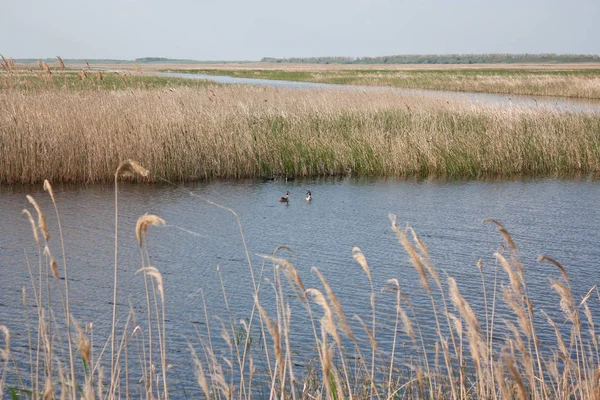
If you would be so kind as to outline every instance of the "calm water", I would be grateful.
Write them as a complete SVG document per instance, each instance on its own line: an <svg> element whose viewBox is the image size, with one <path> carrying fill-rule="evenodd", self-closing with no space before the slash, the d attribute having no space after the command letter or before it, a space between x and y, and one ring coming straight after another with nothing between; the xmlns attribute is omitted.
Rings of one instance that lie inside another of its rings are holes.
<svg viewBox="0 0 600 400"><path fill-rule="evenodd" d="M278 245L290 246L296 253L290 257L308 287L322 288L310 267L317 266L328 279L348 315L369 316L369 285L363 272L351 255L352 246L360 246L369 261L377 294L379 327L378 338L383 355L389 349L392 336L394 295L380 292L387 279L398 278L403 290L410 295L427 338L434 336L434 326L428 301L405 254L391 230L387 213L397 213L399 224L410 223L426 243L437 267L457 279L461 291L476 309L482 307L481 284L475 265L481 257L491 286L494 268L493 255L502 239L492 226L480 222L490 216L503 222L511 232L521 252L537 316L542 308L561 321L557 297L550 288L549 277L559 278L557 269L534 261L540 253L554 257L566 265L577 298L581 298L600 278L600 207L600 183L590 180L538 180L487 182L458 182L345 179L341 180L309 180L258 182L217 182L187 186L124 185L120 192L120 290L119 311L122 322L131 304L141 321L145 313L144 279L135 273L140 267L140 257L134 231L137 218L148 211L164 218L169 226L149 229L149 246L152 262L163 274L166 294L168 351L174 397L181 397L183 385L190 394L196 390L187 339L198 348L197 330L205 333L204 316L199 289L205 294L215 336L220 324L214 315L228 321L216 266L220 267L234 319L250 316L252 287L249 270L236 222L231 214L189 194L198 194L235 210L241 218L256 275L260 274L262 260L257 254L270 254ZM55 188L64 230L71 283L72 314L82 323L93 321L97 352L103 345L111 318L114 229L114 194L111 186L67 186ZM56 221L48 197L37 187L0 188L0 323L11 328L14 354L23 361L27 350L21 289L30 286L25 256L37 267L37 255L29 225L20 210L29 206L24 195L33 194L46 212L51 233L50 246L56 257L60 252ZM292 309L296 357L299 365L314 343L306 314L300 306ZM272 289L264 278L261 300L272 313ZM275 201L288 190L292 193L289 206ZM550 344L553 332L542 325L542 340ZM264 276L272 280L273 266L266 263ZM303 198L308 189L315 197L309 205ZM362 331L356 320L352 321L355 332ZM60 306L55 307L60 319Z"/></svg>
<svg viewBox="0 0 600 400"><path fill-rule="evenodd" d="M547 96L532 96L486 93L445 91L418 89L402 89L390 87L333 84L250 78L246 78L200 74L161 72L159 76L193 79L204 79L223 84L244 84L294 89L349 90L372 91L391 91L396 93L415 95L449 101L457 100L470 102L474 104L516 107L539 107L560 110L595 112L600 112L600 99L583 99Z"/></svg>

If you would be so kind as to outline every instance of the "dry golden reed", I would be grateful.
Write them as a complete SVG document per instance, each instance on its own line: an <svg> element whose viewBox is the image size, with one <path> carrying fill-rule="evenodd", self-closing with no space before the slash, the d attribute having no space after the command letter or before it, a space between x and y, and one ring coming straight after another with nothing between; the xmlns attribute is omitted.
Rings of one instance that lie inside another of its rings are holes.
<svg viewBox="0 0 600 400"><path fill-rule="evenodd" d="M49 234L46 221L45 216L42 210L35 199L31 196L27 194L27 198L29 202L33 205L37 213L38 217L38 227L42 233L46 241L50 240L49 239Z"/></svg>
<svg viewBox="0 0 600 400"><path fill-rule="evenodd" d="M472 177L589 172L600 171L600 114L536 108L482 106L390 92L343 90L301 90L289 91L263 87L216 86L206 88L134 89L111 91L78 92L60 89L31 92L16 90L0 90L0 157L3 161L0 183L63 182L106 182L114 178L115 166L127 158L142 160L152 173L148 180L192 181L219 178L254 178L280 176L461 176ZM131 172L130 167L122 166L123 173Z"/></svg>
<svg viewBox="0 0 600 400"><path fill-rule="evenodd" d="M33 217L29 211L30 210L25 209L21 212L26 215L30 223L35 241L39 247L40 244L40 240L37 227L33 218Z"/></svg>
<svg viewBox="0 0 600 400"><path fill-rule="evenodd" d="M149 226L165 226L165 220L155 215L147 214L147 213L138 218L136 225L136 235L140 248L142 245L142 241L146 234L147 230Z"/></svg>
<svg viewBox="0 0 600 400"><path fill-rule="evenodd" d="M51 268L51 272L54 278L58 281L59 278L58 273L58 267L56 262L50 251L49 247L46 245L43 252L47 256L49 260L49 264Z"/></svg>
<svg viewBox="0 0 600 400"><path fill-rule="evenodd" d="M211 318L204 303L205 325L198 330L199 351L188 341L199 391L209 398L238 398L246 400L259 396L288 399L438 398L455 400L499 397L547 400L554 398L597 398L599 391L598 343L592 312L597 286L593 286L581 302L577 301L579 293L570 287L566 268L549 256L540 256L539 260L553 263L559 270L549 270L561 278L550 281L558 296L558 313L546 313L532 306L516 245L505 228L499 229L500 239L509 248L510 258L496 252L498 277L493 283L494 299L489 313L487 301L469 302L458 289L471 282L458 282L449 276L442 285L426 245L412 228L400 229L394 216L390 215L392 233L398 236L406 254L401 263L414 265L420 281L431 275L439 286L410 284L413 295L422 297L413 305L401 290L399 278L388 279L386 288L395 291L396 302L375 303L373 276L362 251L355 246L352 255L367 276L374 324L370 327L359 315L349 320L331 284L318 269L312 268L324 290L306 288L298 269L285 259L276 256L279 248L268 259L273 262L275 300L264 303L277 310L272 319L258 300L271 295L269 291L260 292L260 283L254 287L254 302L246 305L251 317L236 325L230 313L231 328L220 319L220 338L211 335ZM20 381L16 362L11 366L10 337L7 328L0 326L4 339L0 354L0 387L15 387L19 393L36 393L35 398L115 398L119 397L170 398L178 395L167 361L164 277L156 267L150 266L149 250L141 249L143 267L137 271L152 278L154 309L149 305L148 329L132 309L117 335L96 339L90 324L83 330L62 302L68 279L67 272L60 278L48 245L40 246L38 235L39 283L32 275L31 280L39 322L28 325L31 377ZM297 322L313 324L314 342L310 348L295 345L291 309ZM84 368L66 377L62 366L67 365L65 340L74 343ZM136 228L137 243L143 245L147 227L165 224L159 217L146 214L139 218ZM76 336L68 336L69 325L56 322L61 311L52 309L50 283L54 296L59 291L64 315L75 326ZM136 163L122 163L114 177L147 172ZM152 361L152 331L158 334L160 364ZM35 222L30 212L25 210L35 238L46 222ZM543 347L539 347L537 329L543 325L555 334L544 336ZM298 295L298 300L282 285L281 269ZM116 367L107 380L103 373L109 362L114 353ZM391 324L376 318L394 310L393 332L389 330ZM115 336L122 344L108 351L108 342ZM352 340L351 348L345 348L339 331ZM323 315L313 318L312 304L320 306ZM58 283L52 282L42 267L45 262ZM130 392L129 383L138 380L139 393ZM23 287L23 303L28 316L27 292ZM44 187L54 201L51 185L45 181ZM435 325L435 331L424 331L424 323ZM447 317L447 326L441 325L437 314ZM494 331L495 307L501 304L496 324ZM320 320L320 336L315 327L315 318ZM450 309L444 299L448 295L454 308ZM411 308L412 318L404 311L404 306ZM482 287L490 285L482 274ZM267 345L267 336L271 336L273 347ZM134 365L142 371L128 371ZM586 318L579 318L581 307ZM404 348L404 340L413 343ZM369 350L373 357L363 357ZM496 299L498 288L503 295ZM388 350L393 335L391 354ZM5 385L6 375L11 383ZM485 315L485 326L480 320Z"/></svg>

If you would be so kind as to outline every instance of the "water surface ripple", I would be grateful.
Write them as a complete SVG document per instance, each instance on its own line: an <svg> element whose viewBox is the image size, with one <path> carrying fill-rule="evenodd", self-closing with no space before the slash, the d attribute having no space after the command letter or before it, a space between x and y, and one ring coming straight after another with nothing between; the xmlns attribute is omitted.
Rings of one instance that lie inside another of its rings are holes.
<svg viewBox="0 0 600 400"><path fill-rule="evenodd" d="M447 274L455 277L463 295L482 316L481 280L475 265L481 257L490 293L496 264L493 255L502 241L492 225L480 223L489 216L503 222L518 244L537 318L542 309L561 322L558 297L550 288L549 277L559 278L559 272L547 264L536 264L538 254L548 254L563 263L568 271L576 298L580 299L600 277L600 233L599 182L588 180L541 179L489 182L402 181L379 179L321 180L216 182L175 187L166 185L122 185L120 192L119 316L122 324L131 305L141 322L146 312L143 278L135 272L142 266L134 230L137 218L147 211L165 218L167 227L149 229L148 242L152 264L162 272L165 283L169 364L179 383L173 385L174 397L181 397L180 386L190 393L197 393L188 341L199 347L197 333L206 331L200 288L205 296L214 331L218 332L220 323L216 316L228 321L217 266L222 274L234 322L249 316L252 306L252 284L246 256L235 219L230 212L209 204L191 193L232 208L240 215L255 275L260 276L264 256L283 244L294 250L295 255L285 254L295 265L307 287L323 288L310 268L316 265L332 285L348 316L358 315L369 321L369 285L365 274L352 257L352 248L359 245L370 264L377 299L378 339L383 358L389 351L393 334L394 294L381 291L388 279L396 277L412 301L427 340L436 338L428 297L418 283L418 278L390 227L388 212L397 214L399 223L413 226L429 248L433 260L444 280ZM65 235L73 315L82 323L93 322L96 352L102 348L111 321L114 238L114 194L111 186L58 186L55 190ZM21 289L30 286L27 259L37 269L37 254L29 225L20 210L29 206L24 195L32 193L46 213L51 233L50 248L60 261L60 245L56 220L48 196L37 187L0 187L0 322L12 331L14 353L20 360L26 360L27 340ZM305 312L290 292L295 357L301 366L304 354L313 354L314 338ZM273 316L273 266L265 263L260 299ZM542 344L553 344L553 331L543 322L540 329ZM292 193L289 206L275 201L288 190ZM303 199L307 189L315 196L310 204ZM352 327L360 334L360 324L353 318ZM398 357L410 355L411 349L400 350ZM599 311L595 301L592 310Z"/></svg>

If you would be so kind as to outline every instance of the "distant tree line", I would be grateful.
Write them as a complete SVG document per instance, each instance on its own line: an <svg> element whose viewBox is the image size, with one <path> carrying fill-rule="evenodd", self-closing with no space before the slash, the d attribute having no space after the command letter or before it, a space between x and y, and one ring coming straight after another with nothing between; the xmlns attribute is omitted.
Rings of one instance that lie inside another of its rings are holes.
<svg viewBox="0 0 600 400"><path fill-rule="evenodd" d="M600 62L600 55L582 54L555 54L549 53L547 54L455 54L433 55L395 55L375 57L332 57L280 58L264 57L260 62L281 63L333 64L484 64L507 63L567 63Z"/></svg>

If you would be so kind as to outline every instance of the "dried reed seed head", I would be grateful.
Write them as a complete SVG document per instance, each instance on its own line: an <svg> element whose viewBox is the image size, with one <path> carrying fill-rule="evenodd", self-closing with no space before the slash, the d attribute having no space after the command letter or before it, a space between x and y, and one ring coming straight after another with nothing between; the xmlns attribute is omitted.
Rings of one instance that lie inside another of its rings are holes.
<svg viewBox="0 0 600 400"><path fill-rule="evenodd" d="M319 290L312 288L306 290L306 293L311 295L313 299L323 310L324 314L320 321L322 327L334 340L337 344L341 346L341 341L337 332L336 326L333 318L333 314L325 298Z"/></svg>
<svg viewBox="0 0 600 400"><path fill-rule="evenodd" d="M259 311L260 316L267 326L267 329L273 340L273 345L276 357L278 362L280 366L284 366L283 358L281 342L281 337L278 324L272 321L264 309L261 305L257 297L255 295L255 302Z"/></svg>
<svg viewBox="0 0 600 400"><path fill-rule="evenodd" d="M396 234L399 241L405 249L408 254L412 264L415 269L418 273L420 277L421 284L430 295L431 291L427 275L423 264L419 256L416 251L415 247L410 242L403 231L399 228L396 221L396 216L390 212L389 217L392 224L392 228ZM434 278L437 278L435 282L440 281L436 274Z"/></svg>
<svg viewBox="0 0 600 400"><path fill-rule="evenodd" d="M318 276L324 286L332 309L337 317L338 325L344 334L353 341L356 342L356 339L349 324L345 314L341 305L338 299L326 279L317 268L313 266L312 269Z"/></svg>
<svg viewBox="0 0 600 400"><path fill-rule="evenodd" d="M195 367L195 375L198 383L207 399L211 398L207 379L201 362L195 350L192 345L188 341L188 347L190 350Z"/></svg>
<svg viewBox="0 0 600 400"><path fill-rule="evenodd" d="M322 340L320 344L321 349L320 353L321 361L322 373L324 377L330 377L331 366L332 362L333 355L330 348L327 344L327 334L325 328L321 325L321 332ZM328 398L332 397L331 394L332 391L330 379L323 379L325 388L327 389Z"/></svg>
<svg viewBox="0 0 600 400"><path fill-rule="evenodd" d="M476 265L479 270L481 271L482 269L482 259L479 259Z"/></svg>
<svg viewBox="0 0 600 400"><path fill-rule="evenodd" d="M390 278L386 283L389 285L383 289L387 289L385 288L393 290L397 292L397 298L396 311L400 317L403 327L404 331L414 343L415 340L415 334L412 323L410 319L405 311L401 306L401 299L408 299L400 289L399 281L395 278Z"/></svg>
<svg viewBox="0 0 600 400"><path fill-rule="evenodd" d="M306 294L306 290L300 277L300 276L294 266L290 262L285 259L271 256L258 255L265 259L272 261L275 265L275 267L282 267L290 285L298 298L301 302L306 303L307 301ZM275 254L280 248L277 248L274 253ZM297 291L296 286L298 289Z"/></svg>
<svg viewBox="0 0 600 400"><path fill-rule="evenodd" d="M480 330L480 325L477 317L475 313L466 300L462 296L459 291L457 284L454 278L448 277L448 282L451 299L453 303L458 310L463 319L467 322L468 329L472 329L479 333Z"/></svg>
<svg viewBox="0 0 600 400"><path fill-rule="evenodd" d="M547 262L559 268L566 283L569 284L569 281L567 273L565 268L556 260L548 256L544 255L539 255L537 259L537 261L541 263L543 262Z"/></svg>
<svg viewBox="0 0 600 400"><path fill-rule="evenodd" d="M89 363L91 358L91 344L89 339L88 339L86 334L73 316L71 316L72 321L76 329L78 334L77 343L77 347L80 353L83 360L87 363Z"/></svg>
<svg viewBox="0 0 600 400"><path fill-rule="evenodd" d="M594 348L598 348L598 339L595 332L595 326L592 314L590 309L587 304L584 304L584 313L587 319L588 323L588 331L592 340L592 342L594 346Z"/></svg>
<svg viewBox="0 0 600 400"><path fill-rule="evenodd" d="M54 204L55 200L55 199L52 187L48 180L46 179L45 178L43 185L43 189L48 192Z"/></svg>
<svg viewBox="0 0 600 400"><path fill-rule="evenodd" d="M4 348L0 348L0 356L3 360L8 361L10 354L10 333L7 327L3 325L0 325L0 333L1 331L4 337Z"/></svg>
<svg viewBox="0 0 600 400"><path fill-rule="evenodd" d="M59 280L58 271L58 267L56 262L50 251L49 247L46 245L44 248L44 254L48 257L51 270L53 277L57 280Z"/></svg>
<svg viewBox="0 0 600 400"><path fill-rule="evenodd" d="M462 337L463 333L462 319L458 318L455 314L449 312L448 315L454 326L456 332L459 337Z"/></svg>
<svg viewBox="0 0 600 400"><path fill-rule="evenodd" d="M22 295L23 305L26 306L27 304L27 292L25 287L22 287Z"/></svg>
<svg viewBox="0 0 600 400"><path fill-rule="evenodd" d="M394 278L391 278L386 281L387 284L392 286L394 289L399 291L400 289L400 287L398 279Z"/></svg>
<svg viewBox="0 0 600 400"><path fill-rule="evenodd" d="M136 274L143 272L151 277L155 279L157 286L157 290L158 290L162 300L164 302L165 298L163 282L163 279L161 274L158 269L152 266L149 266L142 268L137 271Z"/></svg>
<svg viewBox="0 0 600 400"><path fill-rule="evenodd" d="M579 306L581 307L581 306L585 304L593 292L597 287L597 284L596 284L589 290L582 300Z"/></svg>
<svg viewBox="0 0 600 400"><path fill-rule="evenodd" d="M552 288L559 294L560 298L560 307L564 314L567 319L572 322L575 322L576 315L576 311L574 301L574 297L572 292L570 288L560 282L555 280L551 280L552 284Z"/></svg>
<svg viewBox="0 0 600 400"><path fill-rule="evenodd" d="M47 226L45 216L43 212L37 202L32 196L28 195L26 197L31 204L33 205L36 210L38 217L38 226L42 233L46 241L50 240L49 239L49 233L47 229Z"/></svg>
<svg viewBox="0 0 600 400"><path fill-rule="evenodd" d="M2 58L2 62L1 64L6 71L9 71L9 64L5 57L1 54L0 53L1 60Z"/></svg>
<svg viewBox="0 0 600 400"><path fill-rule="evenodd" d="M47 75L49 77L51 77L52 73L50 67L45 62L41 62L41 66L44 71Z"/></svg>
<svg viewBox="0 0 600 400"><path fill-rule="evenodd" d="M165 220L155 215L145 214L138 218L136 225L136 235L140 248L142 245L143 238L146 234L147 230L149 226L165 226Z"/></svg>
<svg viewBox="0 0 600 400"><path fill-rule="evenodd" d="M500 232L503 237L505 241L508 245L513 251L517 252L517 249L515 244L510 235L504 226L498 221L494 219L488 218L483 220L482 219L482 223L486 223L490 222L495 224L497 227L497 231Z"/></svg>
<svg viewBox="0 0 600 400"><path fill-rule="evenodd" d="M487 363L488 357L488 350L487 345L482 338L480 324L476 314L465 299L463 298L458 289L456 282L453 278L449 277L448 282L451 299L463 319L465 320L467 329L467 335L469 339L469 346L474 363L478 367L483 363Z"/></svg>
<svg viewBox="0 0 600 400"><path fill-rule="evenodd" d="M521 286L521 280L518 274L517 275L508 262L501 253L496 252L494 255L500 262L501 265L507 274L513 290L520 296L522 295Z"/></svg>
<svg viewBox="0 0 600 400"><path fill-rule="evenodd" d="M352 255L353 257L359 264L365 272L367 275L370 282L371 280L371 275L370 270L365 257L360 248L358 247L353 247L352 251Z"/></svg>
<svg viewBox="0 0 600 400"><path fill-rule="evenodd" d="M23 209L22 213L26 215L27 216L31 226L34 238L38 246L40 245L40 241L37 228L33 218L31 214L28 209Z"/></svg>
<svg viewBox="0 0 600 400"><path fill-rule="evenodd" d="M223 321L221 321L221 337L225 342L230 349L232 348L232 344L231 337L228 330Z"/></svg>
<svg viewBox="0 0 600 400"><path fill-rule="evenodd" d="M430 257L429 254L427 246L422 242L416 232L412 227L408 226L407 227L406 229L412 233L413 239L424 256L428 258Z"/></svg>
<svg viewBox="0 0 600 400"><path fill-rule="evenodd" d="M63 70L65 69L65 65L61 57L60 56L56 56L57 59L59 63L61 69Z"/></svg>
<svg viewBox="0 0 600 400"><path fill-rule="evenodd" d="M530 338L533 334L527 313L525 311L523 300L521 295L517 294L514 290L511 290L507 288L503 288L503 299L506 304L509 305L517 317L517 321L523 332Z"/></svg>
<svg viewBox="0 0 600 400"><path fill-rule="evenodd" d="M136 161L130 160L126 160L119 165L115 173L115 178L120 176L125 177L133 177L137 175L144 177L148 177L149 171L140 165Z"/></svg>

